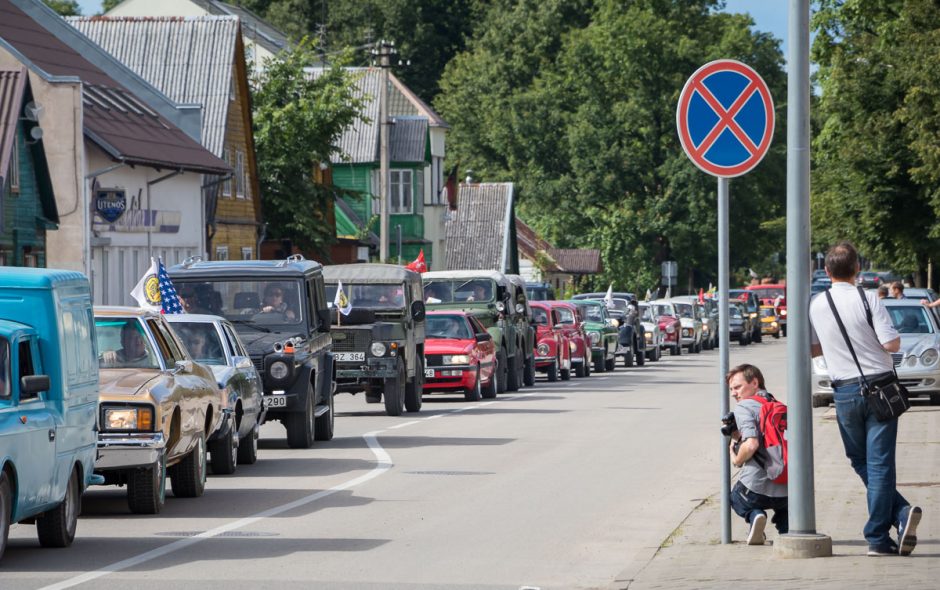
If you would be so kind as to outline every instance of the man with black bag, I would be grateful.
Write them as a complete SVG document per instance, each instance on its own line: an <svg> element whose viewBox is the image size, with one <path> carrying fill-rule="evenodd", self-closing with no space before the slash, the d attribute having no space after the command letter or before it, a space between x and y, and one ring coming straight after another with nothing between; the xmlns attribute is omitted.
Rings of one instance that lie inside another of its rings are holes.
<svg viewBox="0 0 940 590"><path fill-rule="evenodd" d="M829 249L824 263L832 283L830 290L817 295L810 303L811 339L812 357L823 356L832 382L837 419L846 454L853 468L866 486L869 518L864 528L869 556L909 555L917 544L916 529L922 514L921 508L912 505L898 493L896 486L896 460L897 416L909 406L902 388L898 385L891 354L900 350L900 338L878 296L855 287L855 278L860 269L857 251L850 242L840 242ZM898 543L891 538L890 530L893 525L898 528Z"/></svg>

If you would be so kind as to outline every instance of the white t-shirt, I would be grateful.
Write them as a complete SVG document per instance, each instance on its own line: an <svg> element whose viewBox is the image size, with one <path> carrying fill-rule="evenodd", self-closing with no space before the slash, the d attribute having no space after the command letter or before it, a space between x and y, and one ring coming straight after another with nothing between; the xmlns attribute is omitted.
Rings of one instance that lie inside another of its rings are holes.
<svg viewBox="0 0 940 590"><path fill-rule="evenodd" d="M892 356L881 346L899 337L883 304L874 292L865 292L873 316L874 332L867 322L864 305L856 286L843 282L833 282L830 293L844 325L864 374L870 376L893 371ZM829 376L833 381L859 378L859 371L846 344L824 292L816 295L810 303L811 343L821 345Z"/></svg>

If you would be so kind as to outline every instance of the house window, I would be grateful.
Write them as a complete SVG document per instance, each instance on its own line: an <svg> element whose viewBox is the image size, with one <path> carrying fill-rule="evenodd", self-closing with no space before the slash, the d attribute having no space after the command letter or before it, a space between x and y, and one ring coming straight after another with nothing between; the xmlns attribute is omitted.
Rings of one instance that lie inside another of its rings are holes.
<svg viewBox="0 0 940 590"><path fill-rule="evenodd" d="M246 176L245 155L244 151L236 150L235 174L236 192L236 198L245 198L247 193L246 192Z"/></svg>
<svg viewBox="0 0 940 590"><path fill-rule="evenodd" d="M34 254L24 254L24 261L23 265L26 267L34 268L38 267L38 257Z"/></svg>
<svg viewBox="0 0 940 590"><path fill-rule="evenodd" d="M252 260L253 256L253 249L250 247L242 247L241 250L242 260Z"/></svg>
<svg viewBox="0 0 940 590"><path fill-rule="evenodd" d="M20 192L20 186L19 155L19 139L17 135L14 138L9 174L10 182L10 187L12 192Z"/></svg>
<svg viewBox="0 0 940 590"><path fill-rule="evenodd" d="M390 170L389 195L389 211L393 214L404 214L412 212L413 178L413 174L412 170Z"/></svg>
<svg viewBox="0 0 940 590"><path fill-rule="evenodd" d="M215 259L219 261L225 261L229 260L228 246L217 246L215 253Z"/></svg>
<svg viewBox="0 0 940 590"><path fill-rule="evenodd" d="M222 183L222 197L232 197L232 179L230 178ZM231 165L232 164L231 151L228 147L223 150L223 160L227 163Z"/></svg>

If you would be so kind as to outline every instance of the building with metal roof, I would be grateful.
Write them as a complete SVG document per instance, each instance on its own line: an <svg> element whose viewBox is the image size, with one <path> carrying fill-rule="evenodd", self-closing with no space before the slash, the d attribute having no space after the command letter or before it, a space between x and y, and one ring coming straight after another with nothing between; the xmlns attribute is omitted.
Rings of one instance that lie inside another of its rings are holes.
<svg viewBox="0 0 940 590"><path fill-rule="evenodd" d="M474 269L485 269L514 274L519 274L519 259L514 208L514 183L461 183L458 190L456 211L452 213L445 226L446 237L444 269L449 270Z"/></svg>

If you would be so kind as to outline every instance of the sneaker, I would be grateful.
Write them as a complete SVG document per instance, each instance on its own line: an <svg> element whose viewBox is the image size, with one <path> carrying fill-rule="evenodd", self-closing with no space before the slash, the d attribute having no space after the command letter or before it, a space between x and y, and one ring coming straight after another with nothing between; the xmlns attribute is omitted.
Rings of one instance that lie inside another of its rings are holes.
<svg viewBox="0 0 940 590"><path fill-rule="evenodd" d="M917 543L916 530L922 515L922 509L917 506L909 506L907 512L898 527L900 547L899 555L910 555Z"/></svg>
<svg viewBox="0 0 940 590"><path fill-rule="evenodd" d="M898 555L898 549L893 543L888 545L869 545L867 555L876 557L885 556L891 556Z"/></svg>
<svg viewBox="0 0 940 590"><path fill-rule="evenodd" d="M761 513L755 516L752 520L750 530L747 537L747 545L764 545L766 538L764 531L767 520L766 514Z"/></svg>

